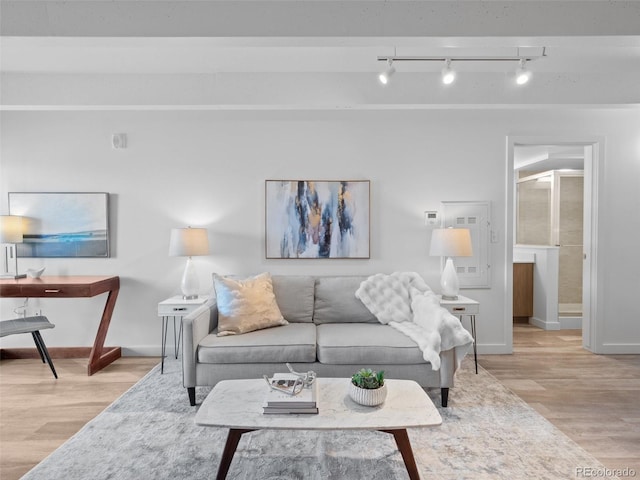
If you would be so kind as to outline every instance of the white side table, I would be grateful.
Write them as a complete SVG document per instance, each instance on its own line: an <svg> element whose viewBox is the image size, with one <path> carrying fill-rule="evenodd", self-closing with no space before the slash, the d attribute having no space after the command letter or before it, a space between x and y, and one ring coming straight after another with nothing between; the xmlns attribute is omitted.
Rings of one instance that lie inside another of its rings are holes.
<svg viewBox="0 0 640 480"><path fill-rule="evenodd" d="M476 343L476 316L479 312L479 302L459 294L457 300L443 300L441 295L437 295L440 301L440 305L448 310L452 314L458 317L462 321L462 316L468 316L470 319L471 327L471 331L474 341L473 348L476 374L478 373L477 352Z"/></svg>
<svg viewBox="0 0 640 480"><path fill-rule="evenodd" d="M174 350L175 358L178 359L179 348L182 332L182 318L195 310L202 305L208 300L209 296L200 296L195 299L183 299L182 295L178 295L162 301L158 305L158 316L162 318L162 350L161 373L163 373L166 348L166 341L168 326L168 321L171 316L173 318L174 340ZM176 319L180 318L180 326L176 336Z"/></svg>

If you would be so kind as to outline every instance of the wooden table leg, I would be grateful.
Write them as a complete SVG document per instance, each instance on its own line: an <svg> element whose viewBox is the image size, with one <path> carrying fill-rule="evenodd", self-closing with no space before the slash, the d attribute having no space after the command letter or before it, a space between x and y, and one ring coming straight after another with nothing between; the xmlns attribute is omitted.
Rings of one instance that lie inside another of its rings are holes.
<svg viewBox="0 0 640 480"><path fill-rule="evenodd" d="M420 477L412 450L406 429L397 429L393 430L379 430L393 435L399 450L402 456L408 473L411 480L420 480Z"/></svg>
<svg viewBox="0 0 640 480"><path fill-rule="evenodd" d="M121 357L121 347L115 347L104 350L104 344L119 291L119 280L118 278L109 292L105 306L95 339L93 347L90 354L88 368L88 375L92 375L117 359Z"/></svg>
<svg viewBox="0 0 640 480"><path fill-rule="evenodd" d="M250 429L230 429L227 438L216 477L217 480L225 480L235 452L240 439L243 434L254 431Z"/></svg>

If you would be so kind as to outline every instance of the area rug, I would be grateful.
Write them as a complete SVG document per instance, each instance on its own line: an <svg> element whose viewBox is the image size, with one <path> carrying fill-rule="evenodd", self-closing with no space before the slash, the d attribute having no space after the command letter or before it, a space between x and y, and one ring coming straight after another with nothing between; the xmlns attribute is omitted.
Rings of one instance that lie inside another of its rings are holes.
<svg viewBox="0 0 640 480"><path fill-rule="evenodd" d="M161 375L159 365L64 444L24 476L24 480L209 479L215 476L226 437L227 430L196 426L194 422L196 407L190 407L186 391L182 386L179 360L165 361L165 373ZM458 374L447 408L439 408L444 421L440 427L408 430L421 477L425 479L500 479L509 480L529 478L556 480L583 478L581 471L598 471L602 479L603 466L482 368L475 375L472 362L467 359ZM392 436L378 432L337 431L326 432L304 431L258 431L243 435L226 478L237 480L305 480L346 479L388 480L409 478ZM208 393L208 389L196 389L199 404ZM439 406L439 389L428 393Z"/></svg>

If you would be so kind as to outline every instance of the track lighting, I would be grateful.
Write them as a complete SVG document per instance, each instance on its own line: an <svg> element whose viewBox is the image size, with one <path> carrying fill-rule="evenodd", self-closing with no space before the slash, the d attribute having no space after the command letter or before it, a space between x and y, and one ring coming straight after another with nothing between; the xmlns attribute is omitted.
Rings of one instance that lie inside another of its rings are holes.
<svg viewBox="0 0 640 480"><path fill-rule="evenodd" d="M388 67L385 71L380 73L378 77L380 82L384 85L388 84L390 77L396 72L395 67L393 67L393 60L391 59L387 59Z"/></svg>
<svg viewBox="0 0 640 480"><path fill-rule="evenodd" d="M521 58L519 62L519 66L517 69L515 75L517 85L522 85L527 84L531 77L531 73L526 67L526 60Z"/></svg>
<svg viewBox="0 0 640 480"><path fill-rule="evenodd" d="M519 85L523 85L529 82L532 75L526 66L527 62L540 59L546 57L546 47L525 47L529 51L524 55L521 54L519 46L515 55L482 55L478 56L470 55L423 56L399 56L395 54L391 56L378 56L377 60L387 62L388 68L383 72L379 74L379 79L382 84L386 85L389 81L390 77L395 73L394 62L447 62L441 73L441 79L444 85L451 85L456 79L456 71L450 67L452 62L478 63L518 62L518 67L516 71L515 81ZM533 54L531 50L537 48L538 52Z"/></svg>
<svg viewBox="0 0 640 480"><path fill-rule="evenodd" d="M451 61L450 59L446 59L446 64L442 71L442 81L445 85L449 85L453 83L455 81L456 75L455 71L451 68Z"/></svg>

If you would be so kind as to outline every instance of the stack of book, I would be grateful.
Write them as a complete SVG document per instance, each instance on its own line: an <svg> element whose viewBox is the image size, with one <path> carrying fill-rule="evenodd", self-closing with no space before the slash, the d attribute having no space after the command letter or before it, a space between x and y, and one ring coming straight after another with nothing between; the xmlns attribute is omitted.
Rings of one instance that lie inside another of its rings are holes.
<svg viewBox="0 0 640 480"><path fill-rule="evenodd" d="M300 390L298 394L292 395L298 377L289 373L277 373L269 380L274 388L266 387L267 391L263 407L263 413L268 414L317 414L318 412L316 397L317 397L317 381L313 381L311 388L300 388L299 384L295 391Z"/></svg>

